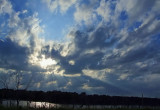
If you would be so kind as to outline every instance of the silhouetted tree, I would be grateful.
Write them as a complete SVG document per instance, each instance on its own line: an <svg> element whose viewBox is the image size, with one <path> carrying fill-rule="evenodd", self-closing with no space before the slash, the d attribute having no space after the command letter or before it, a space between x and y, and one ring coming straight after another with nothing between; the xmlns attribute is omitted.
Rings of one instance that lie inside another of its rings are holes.
<svg viewBox="0 0 160 110"><path fill-rule="evenodd" d="M8 73L5 74L0 76L0 84L1 84L3 88L8 89L9 87L9 85L11 81L10 82L12 75Z"/></svg>
<svg viewBox="0 0 160 110"><path fill-rule="evenodd" d="M17 107L19 107L19 102L20 100L19 101L20 97L20 93L23 93L18 91L21 90L27 90L29 88L32 81L32 77L30 78L28 78L28 82L24 82L24 73L20 71L15 71L17 72L13 72L11 76L12 76L11 79L12 77L12 82L14 85L14 89L17 90L16 95Z"/></svg>
<svg viewBox="0 0 160 110"><path fill-rule="evenodd" d="M11 77L12 77L12 74L9 73L6 73L0 76L0 83L2 85L2 88L4 88L4 89L9 89L9 86L11 82ZM2 95L6 95L5 91ZM11 100L9 101L11 106ZM9 103L7 102L7 103ZM8 104L7 105L8 105Z"/></svg>
<svg viewBox="0 0 160 110"><path fill-rule="evenodd" d="M21 84L22 86L22 73L19 71L17 71L13 73L13 78L15 82L15 89L17 90L16 97L17 103L17 107L19 107L19 96L18 91L20 87Z"/></svg>

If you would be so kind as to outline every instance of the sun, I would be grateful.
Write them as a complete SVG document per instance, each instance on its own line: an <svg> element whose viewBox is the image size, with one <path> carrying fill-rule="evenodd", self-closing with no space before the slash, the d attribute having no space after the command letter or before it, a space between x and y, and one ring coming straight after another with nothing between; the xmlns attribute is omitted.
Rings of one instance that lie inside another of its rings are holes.
<svg viewBox="0 0 160 110"><path fill-rule="evenodd" d="M58 63L54 60L50 58L45 58L44 54L43 56L42 54L42 58L39 63L41 67L45 69L49 66L57 64Z"/></svg>

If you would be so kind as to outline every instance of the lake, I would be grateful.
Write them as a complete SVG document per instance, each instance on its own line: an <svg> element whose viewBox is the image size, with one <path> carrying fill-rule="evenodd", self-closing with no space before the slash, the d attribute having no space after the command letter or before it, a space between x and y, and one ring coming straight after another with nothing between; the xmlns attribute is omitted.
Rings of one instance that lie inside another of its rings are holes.
<svg viewBox="0 0 160 110"><path fill-rule="evenodd" d="M132 105L133 106L119 105L82 105L84 106L80 105L66 104L58 104L46 102L42 102L30 101L21 101L23 100L19 101L19 106L24 107L40 108L91 108L96 109L111 108L160 108L160 107L143 106L135 105L134 106ZM3 106L9 107L12 106L17 106L17 101L15 100L2 100L1 102Z"/></svg>

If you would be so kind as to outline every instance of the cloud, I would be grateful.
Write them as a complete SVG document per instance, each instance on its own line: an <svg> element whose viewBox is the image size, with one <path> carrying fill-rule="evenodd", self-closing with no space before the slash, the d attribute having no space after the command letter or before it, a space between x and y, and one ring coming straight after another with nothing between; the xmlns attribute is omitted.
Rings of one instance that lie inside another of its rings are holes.
<svg viewBox="0 0 160 110"><path fill-rule="evenodd" d="M57 12L59 7L61 13L63 14L64 13L72 6L76 3L76 0L60 0L62 1L56 0L49 0L45 1L47 0L42 0L42 2L46 3L47 6L51 12Z"/></svg>
<svg viewBox="0 0 160 110"><path fill-rule="evenodd" d="M128 16L128 24L130 25L136 21L137 21L141 20L146 19L146 14L151 13L152 13L152 10L156 4L157 0L153 1L146 2L145 0L140 1L136 0L134 1L130 0L126 1L128 0L120 0L122 1L118 1L116 7L115 11L117 15L119 12L126 11L126 12Z"/></svg>
<svg viewBox="0 0 160 110"><path fill-rule="evenodd" d="M71 6L75 4L77 0L63 0L59 1L59 2L61 13L65 13Z"/></svg>
<svg viewBox="0 0 160 110"><path fill-rule="evenodd" d="M90 77L94 79L97 79L101 81L107 82L107 74L109 74L114 70L112 70L108 68L100 70L92 70L86 69L82 70L83 74Z"/></svg>
<svg viewBox="0 0 160 110"><path fill-rule="evenodd" d="M1 67L13 69L15 68L20 69L19 67L20 67L24 68L23 67L19 65L24 65L24 66L26 65L28 60L27 57L28 53L29 53L27 48L18 46L17 44L13 42L9 39L4 42L1 41L0 44L1 45L0 48L0 52L1 60L0 58L1 66Z"/></svg>
<svg viewBox="0 0 160 110"><path fill-rule="evenodd" d="M13 10L12 11L12 6L10 2L7 0L1 0L0 3L0 14L7 14L5 13L10 14L11 14Z"/></svg>
<svg viewBox="0 0 160 110"><path fill-rule="evenodd" d="M87 84L83 84L82 89L89 91L91 91L95 89L96 90L103 90L105 88L103 87L92 87Z"/></svg>
<svg viewBox="0 0 160 110"><path fill-rule="evenodd" d="M110 7L111 3L114 3L110 1L105 2L107 1L103 0L101 0L100 2L100 6L98 7L96 11L98 15L102 16L105 21L108 22L111 20L111 11L113 10L110 9L111 5Z"/></svg>
<svg viewBox="0 0 160 110"><path fill-rule="evenodd" d="M43 0L44 3L46 3L48 8L49 8L51 12L54 12L58 6L58 2L59 1L55 0L56 1L48 0L49 1Z"/></svg>
<svg viewBox="0 0 160 110"><path fill-rule="evenodd" d="M80 24L84 22L84 24L89 25L93 23L96 19L96 14L94 12L94 7L96 6L96 2L91 2L90 0L90 4L79 4L81 3L77 4L76 5L76 10L74 14L74 18L76 22Z"/></svg>

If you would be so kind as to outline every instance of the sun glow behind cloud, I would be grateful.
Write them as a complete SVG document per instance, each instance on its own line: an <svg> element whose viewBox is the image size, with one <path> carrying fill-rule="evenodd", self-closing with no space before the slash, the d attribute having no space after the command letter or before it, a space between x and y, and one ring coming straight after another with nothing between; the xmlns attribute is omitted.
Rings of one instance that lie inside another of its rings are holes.
<svg viewBox="0 0 160 110"><path fill-rule="evenodd" d="M50 58L46 58L46 56L45 55L41 55L41 57L38 57L38 55L34 55L36 54L32 55L28 58L30 58L29 62L33 65L36 65L42 68L43 69L49 69L47 68L53 65L56 65L57 63L54 59Z"/></svg>
<svg viewBox="0 0 160 110"><path fill-rule="evenodd" d="M57 64L58 63L54 60L50 58L45 58L44 54L43 56L42 54L42 58L39 63L41 67L45 69L49 66Z"/></svg>

